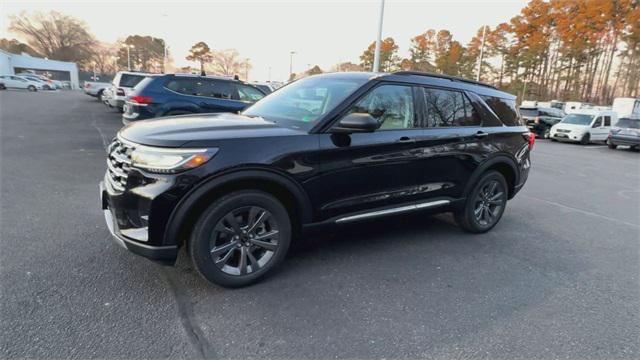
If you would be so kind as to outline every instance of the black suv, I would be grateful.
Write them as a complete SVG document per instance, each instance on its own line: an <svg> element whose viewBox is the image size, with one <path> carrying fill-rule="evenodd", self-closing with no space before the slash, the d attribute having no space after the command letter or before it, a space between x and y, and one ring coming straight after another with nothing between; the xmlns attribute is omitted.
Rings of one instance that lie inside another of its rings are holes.
<svg viewBox="0 0 640 360"><path fill-rule="evenodd" d="M189 74L168 74L147 77L138 84L127 98L123 110L123 123L157 117L198 113L239 112L264 97L265 93L257 87L240 81L222 77L193 75Z"/></svg>
<svg viewBox="0 0 640 360"><path fill-rule="evenodd" d="M551 127L560 122L565 115L564 111L556 108L534 107L520 107L519 110L520 114L525 122L527 127L537 136L545 139L549 139L551 134Z"/></svg>
<svg viewBox="0 0 640 360"><path fill-rule="evenodd" d="M476 233L486 232L496 225L504 212L506 204L524 185L530 168L530 153L535 138L520 121L513 96L486 85L456 78L409 72L392 74L338 73L308 77L289 84L239 114L188 115L140 122L124 127L108 149L107 171L101 186L102 205L108 226L117 242L134 253L172 265L180 247L185 244L197 270L208 280L224 286L242 286L261 278L282 261L292 240L301 237L305 230L318 225L348 223L413 211L453 212L458 223L465 230Z"/></svg>

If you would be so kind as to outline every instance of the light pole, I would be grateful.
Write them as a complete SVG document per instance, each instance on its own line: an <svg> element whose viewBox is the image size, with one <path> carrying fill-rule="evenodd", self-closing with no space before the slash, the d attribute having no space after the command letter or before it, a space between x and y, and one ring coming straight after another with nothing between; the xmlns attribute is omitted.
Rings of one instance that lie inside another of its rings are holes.
<svg viewBox="0 0 640 360"><path fill-rule="evenodd" d="M130 53L130 49L134 48L134 45L130 45L128 44L126 45L127 51L127 55L128 71L131 71L131 64Z"/></svg>
<svg viewBox="0 0 640 360"><path fill-rule="evenodd" d="M480 81L482 64L483 59L483 55L485 40L486 26L487 25L483 26L482 37L481 45L478 68L477 73L477 77L476 81Z"/></svg>
<svg viewBox="0 0 640 360"><path fill-rule="evenodd" d="M245 60L245 81L248 81L249 62L249 60L251 59L247 58Z"/></svg>
<svg viewBox="0 0 640 360"><path fill-rule="evenodd" d="M293 73L292 69L293 59L293 55L297 53L295 51L291 51L290 54L290 74L289 78L290 80Z"/></svg>
<svg viewBox="0 0 640 360"><path fill-rule="evenodd" d="M379 72L380 60L380 53L381 43L382 29L384 12L384 8L385 0L381 0L380 5L380 10L378 28L378 32L375 46L374 59L373 68L373 72Z"/></svg>

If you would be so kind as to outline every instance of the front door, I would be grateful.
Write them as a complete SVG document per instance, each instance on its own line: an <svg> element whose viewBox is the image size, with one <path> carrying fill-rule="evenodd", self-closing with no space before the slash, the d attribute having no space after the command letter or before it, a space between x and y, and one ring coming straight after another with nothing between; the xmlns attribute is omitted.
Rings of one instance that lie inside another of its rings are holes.
<svg viewBox="0 0 640 360"><path fill-rule="evenodd" d="M314 206L317 213L322 220L348 213L370 210L381 207L390 208L403 206L414 200L416 188L420 183L417 175L420 171L419 159L421 152L419 148L424 131L418 124L415 113L413 90L412 86L402 85L382 84L367 92L348 112L367 113L377 119L380 127L375 132L346 134L321 134L320 139L321 151L319 157L323 187L323 195Z"/></svg>

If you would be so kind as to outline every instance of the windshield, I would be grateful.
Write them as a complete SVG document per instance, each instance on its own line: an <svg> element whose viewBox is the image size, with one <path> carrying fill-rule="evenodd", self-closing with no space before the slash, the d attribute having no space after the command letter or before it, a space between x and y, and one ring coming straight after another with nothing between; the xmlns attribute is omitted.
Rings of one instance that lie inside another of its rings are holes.
<svg viewBox="0 0 640 360"><path fill-rule="evenodd" d="M294 82L269 95L243 112L246 116L259 116L271 121L282 122L295 127L310 129L318 119L329 112L361 86L369 80L365 78L344 78L321 76L305 78Z"/></svg>
<svg viewBox="0 0 640 360"><path fill-rule="evenodd" d="M616 127L621 128L625 128L640 129L640 119L621 118L615 125Z"/></svg>
<svg viewBox="0 0 640 360"><path fill-rule="evenodd" d="M584 125L590 125L594 117L593 115L579 114L569 114L562 119L561 123L567 124Z"/></svg>

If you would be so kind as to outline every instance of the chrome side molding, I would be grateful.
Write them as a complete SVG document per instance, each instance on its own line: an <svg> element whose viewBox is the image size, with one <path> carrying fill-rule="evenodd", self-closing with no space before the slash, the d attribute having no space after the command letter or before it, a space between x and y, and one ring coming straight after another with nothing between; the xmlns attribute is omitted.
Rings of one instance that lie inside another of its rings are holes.
<svg viewBox="0 0 640 360"><path fill-rule="evenodd" d="M412 211L433 207L449 204L451 202L448 200L438 200L436 201L426 202L393 208L381 210L340 218L335 221L337 223L341 223L354 221L397 213Z"/></svg>

